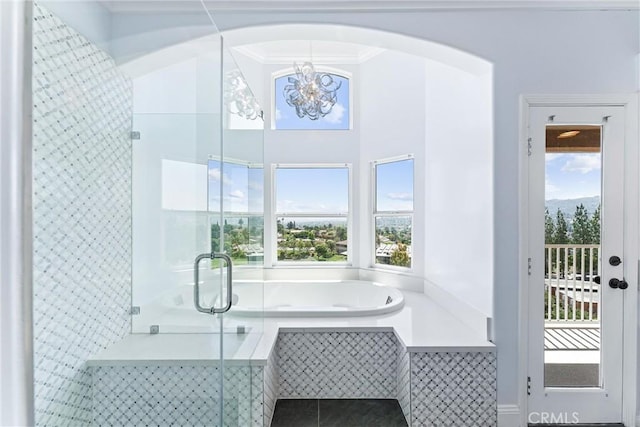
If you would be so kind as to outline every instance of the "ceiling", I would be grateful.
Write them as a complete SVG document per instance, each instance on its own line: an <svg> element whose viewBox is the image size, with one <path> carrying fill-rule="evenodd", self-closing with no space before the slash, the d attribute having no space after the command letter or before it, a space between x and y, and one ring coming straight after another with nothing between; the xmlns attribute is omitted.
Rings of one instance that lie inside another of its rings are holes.
<svg viewBox="0 0 640 427"><path fill-rule="evenodd" d="M359 64L377 55L386 49L354 43L322 40L279 40L238 46L233 49L263 64L277 64L308 61L325 64Z"/></svg>
<svg viewBox="0 0 640 427"><path fill-rule="evenodd" d="M209 10L217 12L252 11L270 12L277 11L369 11L434 10L489 9L537 9L570 10L635 10L640 9L640 3L636 0L203 0ZM197 12L202 10L201 0L97 0L113 13L152 13Z"/></svg>

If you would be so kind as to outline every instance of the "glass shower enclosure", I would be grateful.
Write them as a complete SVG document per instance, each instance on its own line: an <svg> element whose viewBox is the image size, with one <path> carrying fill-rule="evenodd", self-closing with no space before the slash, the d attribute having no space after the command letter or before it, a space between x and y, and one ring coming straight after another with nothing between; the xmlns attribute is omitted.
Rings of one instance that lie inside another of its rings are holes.
<svg viewBox="0 0 640 427"><path fill-rule="evenodd" d="M132 309L132 334L193 334L194 339L209 341L209 363L214 367L215 377L209 382L217 389L211 402L219 425L238 426L240 407L250 404L229 396L227 391L250 386L245 379L232 375L229 366L248 361L262 335L263 321L261 315L249 318L235 317L228 312L238 300L240 293L263 305L262 256L264 223L263 210L263 122L261 108L214 23L209 21L210 34L170 46L160 51L148 52L123 67L132 72L133 93L132 148L132 232L133 236Z"/></svg>

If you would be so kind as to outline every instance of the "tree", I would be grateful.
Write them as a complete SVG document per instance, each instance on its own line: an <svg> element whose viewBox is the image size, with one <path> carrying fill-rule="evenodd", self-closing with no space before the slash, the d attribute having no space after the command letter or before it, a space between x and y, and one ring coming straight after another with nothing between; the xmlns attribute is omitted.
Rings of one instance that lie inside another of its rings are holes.
<svg viewBox="0 0 640 427"><path fill-rule="evenodd" d="M219 252L220 250L220 225L217 223L211 225L211 248L212 252Z"/></svg>
<svg viewBox="0 0 640 427"><path fill-rule="evenodd" d="M590 243L600 245L601 221L601 207L599 204L589 221ZM596 274L598 267L598 251L600 251L600 247L596 250L591 250L591 254L593 269L590 274Z"/></svg>
<svg viewBox="0 0 640 427"><path fill-rule="evenodd" d="M590 220L589 224L590 232L590 237L591 243L596 244L600 244L600 235L601 213L601 207L599 204Z"/></svg>
<svg viewBox="0 0 640 427"><path fill-rule="evenodd" d="M327 245L323 243L321 243L315 246L315 252L318 258L324 258L322 259L330 258L332 254L331 254L329 249Z"/></svg>
<svg viewBox="0 0 640 427"><path fill-rule="evenodd" d="M398 266L409 267L411 263L411 259L410 258L407 250L407 246L399 242L397 246L392 252L390 258L390 264Z"/></svg>
<svg viewBox="0 0 640 427"><path fill-rule="evenodd" d="M568 230L568 226L563 213L558 208L556 215L556 226L554 232L553 239L552 243L557 244L565 244L569 242ZM552 259L556 259L556 257L559 257L560 261L559 265L555 265L553 266L559 269L559 277L564 277L565 259L563 253L554 253L554 251L561 251L561 249L556 249L551 251L550 255L552 256Z"/></svg>
<svg viewBox="0 0 640 427"><path fill-rule="evenodd" d="M571 242L577 244L591 244L591 226L588 213L583 204L576 207L576 212L573 219L573 227L571 235ZM575 259L576 273L583 272L583 257L589 252L579 248L574 252ZM587 259L584 266L586 271L589 264L588 259Z"/></svg>
<svg viewBox="0 0 640 427"><path fill-rule="evenodd" d="M553 219L549 213L548 208L545 208L545 243L549 244L553 242L555 230L555 225Z"/></svg>
<svg viewBox="0 0 640 427"><path fill-rule="evenodd" d="M577 244L588 244L592 243L591 238L591 225L589 220L589 216L587 211L583 204L578 205L580 206L576 206L576 211L574 215L573 222L571 237L571 242Z"/></svg>
<svg viewBox="0 0 640 427"><path fill-rule="evenodd" d="M563 213L558 208L556 215L556 226L553 238L553 243L558 244L565 244L569 242L568 231L568 227Z"/></svg>

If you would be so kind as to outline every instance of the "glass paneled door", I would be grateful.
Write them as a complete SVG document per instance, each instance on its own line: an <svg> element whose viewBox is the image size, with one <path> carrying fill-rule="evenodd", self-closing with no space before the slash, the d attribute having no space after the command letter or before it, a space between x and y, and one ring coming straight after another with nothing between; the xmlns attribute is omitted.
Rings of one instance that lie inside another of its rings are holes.
<svg viewBox="0 0 640 427"><path fill-rule="evenodd" d="M262 280L263 188L262 160L263 146L263 126L260 108L229 52L223 48L223 39L214 27L214 35L173 47L175 62L158 67L148 66L134 79L133 156L133 241L132 332L147 334L189 334L191 338L181 341L198 349L198 363L205 364L207 390L194 390L199 409L187 423L217 426L250 426L252 394L250 360L262 333L263 284ZM233 315L235 304L251 307L255 316L248 318ZM248 112L251 106L258 114Z"/></svg>
<svg viewBox="0 0 640 427"><path fill-rule="evenodd" d="M262 335L263 330L264 288L263 276L264 254L264 203L263 140L264 124L261 106L251 89L249 83L236 63L230 50L225 47L223 37L222 66L222 103L221 108L222 152L220 157L210 156L209 162L210 196L210 212L219 209L220 225L212 225L212 251L226 254L232 261L233 282L230 297L224 285L219 293L233 304L228 312L220 315L222 358L222 404L223 426L242 427L256 424L261 425L263 414L251 412L253 402L262 400L262 395L256 397L253 393L261 393L262 384L253 384L252 368L248 363ZM252 312L252 316L235 315L234 308L236 304ZM219 236L219 241L215 241L214 236Z"/></svg>
<svg viewBox="0 0 640 427"><path fill-rule="evenodd" d="M622 363L623 297L628 286L624 274L624 109L619 107L534 107L530 109L529 201L529 282L528 286L529 322L528 376L529 380L528 422L532 424L556 423L560 424L620 422L622 418Z"/></svg>

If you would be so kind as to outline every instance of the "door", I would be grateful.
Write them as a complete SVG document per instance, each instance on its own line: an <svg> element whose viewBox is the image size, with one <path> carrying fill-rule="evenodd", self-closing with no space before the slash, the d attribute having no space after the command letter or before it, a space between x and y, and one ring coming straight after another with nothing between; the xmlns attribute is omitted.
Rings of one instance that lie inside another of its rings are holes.
<svg viewBox="0 0 640 427"><path fill-rule="evenodd" d="M529 112L528 203L528 340L528 423L560 423L561 424L618 422L622 421L623 302L628 285L624 277L624 111L623 107L556 107L530 107Z"/></svg>

